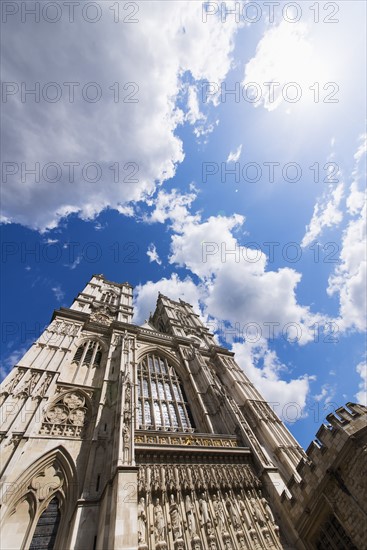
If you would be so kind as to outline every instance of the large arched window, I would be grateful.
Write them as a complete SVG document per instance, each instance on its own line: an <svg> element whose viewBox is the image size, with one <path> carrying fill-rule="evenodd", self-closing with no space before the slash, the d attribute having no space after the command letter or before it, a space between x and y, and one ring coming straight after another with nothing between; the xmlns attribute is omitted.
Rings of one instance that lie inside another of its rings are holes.
<svg viewBox="0 0 367 550"><path fill-rule="evenodd" d="M138 423L139 429L161 430L190 432L194 432L194 425L184 392L179 379L173 367L168 363L166 359L153 354L149 354L143 358L138 367L138 392L139 404L138 415L139 413Z"/></svg>

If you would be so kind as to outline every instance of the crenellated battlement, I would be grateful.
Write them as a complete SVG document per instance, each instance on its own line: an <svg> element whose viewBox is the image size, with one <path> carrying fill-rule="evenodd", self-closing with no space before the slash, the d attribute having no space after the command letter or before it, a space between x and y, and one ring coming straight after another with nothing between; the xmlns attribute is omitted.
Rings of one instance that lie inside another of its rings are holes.
<svg viewBox="0 0 367 550"><path fill-rule="evenodd" d="M358 501L362 502L365 488L362 480L363 472L363 462L367 447L367 407L349 402L344 406L339 408L333 413L326 417L327 422L321 425L306 452L307 458L301 460L297 467L297 473L300 477L293 475L282 495L282 501L300 532L304 531L306 537L312 521L317 524L315 517L323 518L331 516L338 509L338 517L341 522L345 517L345 525L354 525L351 532L355 532L356 540L358 539L358 522L362 521L358 507Z"/></svg>

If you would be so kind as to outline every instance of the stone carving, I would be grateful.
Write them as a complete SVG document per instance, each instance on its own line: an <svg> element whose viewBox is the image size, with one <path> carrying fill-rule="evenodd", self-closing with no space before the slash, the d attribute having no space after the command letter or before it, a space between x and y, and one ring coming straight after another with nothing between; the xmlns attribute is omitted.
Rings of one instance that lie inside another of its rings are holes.
<svg viewBox="0 0 367 550"><path fill-rule="evenodd" d="M182 539L181 514L180 514L178 505L175 501L174 495L172 493L170 496L170 505L169 510L170 514L172 531L173 535L173 539L176 540Z"/></svg>
<svg viewBox="0 0 367 550"><path fill-rule="evenodd" d="M127 372L125 378L126 383L125 390L125 400L123 412L123 418L124 422L123 429L123 445L124 461L127 462L129 458L129 454L131 439L131 419L132 415L131 410L131 389L130 376Z"/></svg>
<svg viewBox="0 0 367 550"><path fill-rule="evenodd" d="M41 376L41 373L37 371L30 371L31 373L30 377L26 380L24 380L25 376L22 381L23 382L21 386L14 395L21 397L22 396L27 397L31 396L34 389L37 383Z"/></svg>
<svg viewBox="0 0 367 550"><path fill-rule="evenodd" d="M233 505L228 493L225 493L225 503L227 510L227 512L231 520L234 529L237 530L241 529L241 524L239 516L236 507Z"/></svg>
<svg viewBox="0 0 367 550"><path fill-rule="evenodd" d="M265 529L263 529L262 532L263 537L266 543L266 547L267 549L274 548L275 546L273 541L270 535L269 530Z"/></svg>
<svg viewBox="0 0 367 550"><path fill-rule="evenodd" d="M260 550L262 547L257 534L256 530L252 528L249 532L252 540L253 542L253 546L255 550Z"/></svg>
<svg viewBox="0 0 367 550"><path fill-rule="evenodd" d="M209 522L208 505L205 497L205 493L202 493L200 498L199 501L199 505L203 523L206 524Z"/></svg>
<svg viewBox="0 0 367 550"><path fill-rule="evenodd" d="M17 369L15 374L14 376L3 389L2 394L6 393L8 394L12 393L26 372L26 370L24 369L18 368L20 369Z"/></svg>
<svg viewBox="0 0 367 550"><path fill-rule="evenodd" d="M213 506L216 522L217 525L219 530L223 533L226 529L224 511L222 503L219 497L220 496L218 496L214 494L212 498Z"/></svg>
<svg viewBox="0 0 367 550"><path fill-rule="evenodd" d="M248 497L253 517L258 524L262 527L265 525L265 520L258 499L254 498L254 497L251 492L252 491L248 491Z"/></svg>
<svg viewBox="0 0 367 550"><path fill-rule="evenodd" d="M191 538L194 538L197 533L196 527L196 523L194 513L194 506L189 495L186 495L185 500L185 509L187 518L188 530Z"/></svg>
<svg viewBox="0 0 367 550"><path fill-rule="evenodd" d="M259 490L258 493L260 501L264 509L265 513L265 518L272 523L272 525L276 534L279 535L279 528L275 521L275 519L272 511L268 502L262 494L261 490Z"/></svg>
<svg viewBox="0 0 367 550"><path fill-rule="evenodd" d="M37 395L33 397L44 397L47 391L53 377L53 375L49 373L48 373L40 385L37 391Z"/></svg>
<svg viewBox="0 0 367 550"><path fill-rule="evenodd" d="M229 535L227 534L228 535L224 535L223 538L224 546L225 550L233 550L233 547L232 542Z"/></svg>
<svg viewBox="0 0 367 550"><path fill-rule="evenodd" d="M154 530L155 538L156 542L164 542L165 534L165 525L163 511L162 507L160 503L159 498L156 498L154 507L153 511L154 515Z"/></svg>
<svg viewBox="0 0 367 550"><path fill-rule="evenodd" d="M86 423L87 409L85 405L85 398L80 392L69 392L61 397L57 402L52 405L46 410L40 433L46 435L63 436L80 437L83 429Z"/></svg>
<svg viewBox="0 0 367 550"><path fill-rule="evenodd" d="M67 336L77 336L80 328L80 325L64 321L56 320L48 327L47 332ZM47 337L47 343L51 343L52 336Z"/></svg>
<svg viewBox="0 0 367 550"><path fill-rule="evenodd" d="M246 540L243 534L240 533L237 535L238 539L238 546L240 550L246 550L248 547L246 543Z"/></svg>
<svg viewBox="0 0 367 550"><path fill-rule="evenodd" d="M146 542L146 518L145 505L145 501L144 497L141 497L138 506L138 540L139 544L145 544Z"/></svg>
<svg viewBox="0 0 367 550"><path fill-rule="evenodd" d="M251 527L251 520L248 512L246 506L243 501L240 494L238 495L237 496L237 501L241 514L242 519L245 524L248 531Z"/></svg>
<svg viewBox="0 0 367 550"><path fill-rule="evenodd" d="M112 323L113 319L110 315L97 311L98 312L93 312L90 316L90 320L97 323L107 326L108 326Z"/></svg>
<svg viewBox="0 0 367 550"><path fill-rule="evenodd" d="M45 468L42 472L38 474L31 480L30 487L35 493L39 501L41 501L45 499L53 492L57 489L62 486L63 482L63 477L59 469L53 465Z"/></svg>

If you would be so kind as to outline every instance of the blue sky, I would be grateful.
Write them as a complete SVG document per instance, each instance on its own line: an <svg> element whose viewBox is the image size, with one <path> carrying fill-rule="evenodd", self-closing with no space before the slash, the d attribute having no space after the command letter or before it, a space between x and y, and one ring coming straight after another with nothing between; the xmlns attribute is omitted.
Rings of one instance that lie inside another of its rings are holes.
<svg viewBox="0 0 367 550"><path fill-rule="evenodd" d="M366 159L365 2L274 2L274 13L264 2L142 2L120 3L105 1L71 11L63 3L44 11L32 15L24 11L24 3L16 2L3 13L2 104L2 373L3 377L47 324L54 308L69 306L93 273L102 273L112 281L129 281L135 288L135 323L142 323L154 309L158 292L192 303L221 343L235 351L238 362L302 444L307 447L326 414L348 401L366 402L365 333L365 187Z"/></svg>

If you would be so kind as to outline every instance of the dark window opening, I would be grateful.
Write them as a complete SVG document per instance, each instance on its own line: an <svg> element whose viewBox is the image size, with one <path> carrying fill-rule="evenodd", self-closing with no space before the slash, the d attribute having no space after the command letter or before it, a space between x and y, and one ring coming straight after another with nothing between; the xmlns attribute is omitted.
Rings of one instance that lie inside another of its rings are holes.
<svg viewBox="0 0 367 550"><path fill-rule="evenodd" d="M59 500L55 497L50 502L48 506L39 519L30 545L29 550L53 550L56 538L61 516L59 509Z"/></svg>

